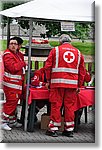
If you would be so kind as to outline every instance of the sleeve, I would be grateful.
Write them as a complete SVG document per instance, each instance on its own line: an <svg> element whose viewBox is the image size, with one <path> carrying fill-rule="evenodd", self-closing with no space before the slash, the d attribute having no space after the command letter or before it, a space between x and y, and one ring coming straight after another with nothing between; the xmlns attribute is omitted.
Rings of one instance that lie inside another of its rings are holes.
<svg viewBox="0 0 102 150"><path fill-rule="evenodd" d="M52 66L54 53L54 49L52 49L51 52L50 52L48 57L45 63L44 70L45 68L46 77L47 81L50 81L51 77Z"/></svg>
<svg viewBox="0 0 102 150"><path fill-rule="evenodd" d="M26 66L26 63L24 61L16 62L16 60L11 56L13 55L7 54L3 56L4 68L6 68L9 72L14 73L18 72L18 71L22 70L22 68Z"/></svg>
<svg viewBox="0 0 102 150"><path fill-rule="evenodd" d="M91 77L90 73L86 70L86 72L85 76L84 81L88 83L89 82L91 81Z"/></svg>
<svg viewBox="0 0 102 150"><path fill-rule="evenodd" d="M78 81L78 87L81 87L83 85L86 72L84 62L84 58L82 54L81 54L79 68Z"/></svg>

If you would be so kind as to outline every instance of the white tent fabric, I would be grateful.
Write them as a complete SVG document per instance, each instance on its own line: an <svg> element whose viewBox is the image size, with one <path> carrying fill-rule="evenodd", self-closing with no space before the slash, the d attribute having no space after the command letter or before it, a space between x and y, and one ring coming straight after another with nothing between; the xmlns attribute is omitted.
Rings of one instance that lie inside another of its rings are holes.
<svg viewBox="0 0 102 150"><path fill-rule="evenodd" d="M93 5L91 4L95 1L91 0L35 0L28 2L17 6L0 12L0 14L5 16L17 18L15 17L27 17L39 19L49 19L53 20L76 21L94 21Z"/></svg>

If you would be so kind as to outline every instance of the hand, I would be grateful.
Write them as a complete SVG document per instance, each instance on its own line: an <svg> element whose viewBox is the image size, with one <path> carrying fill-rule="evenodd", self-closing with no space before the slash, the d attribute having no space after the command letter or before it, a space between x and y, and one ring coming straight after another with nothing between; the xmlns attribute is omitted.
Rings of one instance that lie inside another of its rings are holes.
<svg viewBox="0 0 102 150"><path fill-rule="evenodd" d="M25 62L28 67L28 61L25 61Z"/></svg>
<svg viewBox="0 0 102 150"><path fill-rule="evenodd" d="M48 90L49 88L49 83L46 83L45 86Z"/></svg>
<svg viewBox="0 0 102 150"><path fill-rule="evenodd" d="M25 65L25 70L28 70L28 61L25 61L26 67Z"/></svg>
<svg viewBox="0 0 102 150"><path fill-rule="evenodd" d="M78 87L76 90L77 95L78 94L80 93L80 89Z"/></svg>

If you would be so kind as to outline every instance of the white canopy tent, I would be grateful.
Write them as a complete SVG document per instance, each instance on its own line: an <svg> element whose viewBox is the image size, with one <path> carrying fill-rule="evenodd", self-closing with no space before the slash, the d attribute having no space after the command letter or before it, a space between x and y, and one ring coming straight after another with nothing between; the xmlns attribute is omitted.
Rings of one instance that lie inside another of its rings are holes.
<svg viewBox="0 0 102 150"><path fill-rule="evenodd" d="M29 45L28 62L28 77L27 84L26 101L25 116L25 120L24 129L26 132L27 128L27 124L28 108L28 102L29 88L30 74L30 70L31 52L31 46L32 32L33 20L45 20L61 21L65 21L90 22L94 22L94 3L93 5L94 0L34 0L29 2L28 2L6 10L1 11L0 14L8 17L15 18L26 18L29 20L30 18L30 20Z"/></svg>
<svg viewBox="0 0 102 150"><path fill-rule="evenodd" d="M11 8L0 12L0 14L5 15L3 16L14 17L24 17L40 19L45 19L58 20L75 21L94 21L93 4L92 6L93 0L34 0L29 2L28 2L24 4Z"/></svg>

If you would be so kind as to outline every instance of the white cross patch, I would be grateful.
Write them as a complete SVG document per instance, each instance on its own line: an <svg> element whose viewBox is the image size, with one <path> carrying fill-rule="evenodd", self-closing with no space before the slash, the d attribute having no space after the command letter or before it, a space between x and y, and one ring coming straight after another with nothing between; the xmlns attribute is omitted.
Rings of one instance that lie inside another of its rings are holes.
<svg viewBox="0 0 102 150"><path fill-rule="evenodd" d="M71 63L74 61L75 57L74 53L69 51L66 51L63 55L63 59L66 61L64 62Z"/></svg>

